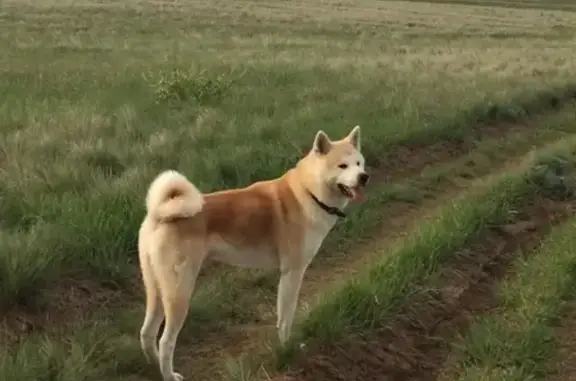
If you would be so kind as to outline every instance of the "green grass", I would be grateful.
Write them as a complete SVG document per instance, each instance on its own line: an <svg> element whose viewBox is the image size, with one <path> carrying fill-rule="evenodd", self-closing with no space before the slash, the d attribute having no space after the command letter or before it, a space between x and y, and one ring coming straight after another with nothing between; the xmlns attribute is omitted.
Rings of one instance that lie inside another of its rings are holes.
<svg viewBox="0 0 576 381"><path fill-rule="evenodd" d="M564 92L564 84L576 81L576 72L565 57L573 42L568 31L548 25L575 25L576 16L569 13L522 12L522 17L531 23L529 28L509 18L508 12L495 11L492 16L460 5L431 13L408 3L380 3L367 0L357 4L325 3L321 14L315 4L274 1L213 4L197 1L171 5L135 0L121 3L98 3L87 0L69 5L57 2L5 1L0 21L0 83L3 94L0 119L5 137L0 145L2 236L0 247L0 306L4 309L23 301L32 305L48 284L69 277L91 277L121 287L135 275L135 235L143 213L143 194L152 177L165 167L184 171L203 191L246 185L255 180L277 176L308 147L316 130L322 128L332 136L341 135L355 124L362 124L366 157L372 162L402 142L428 142L440 139L457 139L467 134L472 121L489 117L517 118L543 105L524 101L540 91ZM516 39L498 39L485 34L488 26L494 32L515 34ZM386 29L374 28L375 23L387 25ZM496 24L485 23L486 16Z"/></svg>
<svg viewBox="0 0 576 381"><path fill-rule="evenodd" d="M355 241L368 239L378 229L377 225L367 228L363 223L375 223L382 219L381 207L387 203L402 201L418 204L425 197L451 187L450 182L457 182L463 178L477 178L491 172L501 162L530 150L533 145L567 136L572 127L574 109L570 106L561 112L540 119L536 126L523 128L513 133L507 134L504 143L501 137L476 142L477 146L474 151L442 166L429 168L421 173L401 182L381 185L371 191L372 195L365 208L354 210L345 223L339 226L336 233L323 250L323 257L318 267L326 266L350 249ZM148 368L143 362L135 332L144 312L138 298L136 305L126 305L119 311L117 306L104 306L96 313L80 319L71 327L49 328L49 332L39 338L32 334L30 342L13 350L14 356L7 374L31 353L49 345L59 349L46 353L47 359L33 361L61 361L56 353L69 351L73 347L85 356L84 365L74 370L66 370L71 376L80 377L91 374L104 375L111 378L145 373ZM225 337L227 328L234 324L251 323L258 315L257 309L245 307L263 299L273 306L276 289L276 276L265 273L258 277L229 273L220 276L205 276L192 300L190 314L179 341L179 345L200 348L195 341L203 341L212 334ZM119 336L122 344L117 344L124 358L110 361L105 343L117 343ZM96 344L91 342L90 336L93 331L91 319L98 320L97 330L106 333ZM68 334L73 335L77 338L60 344L59 338ZM22 378L27 377L27 373L23 373Z"/></svg>
<svg viewBox="0 0 576 381"><path fill-rule="evenodd" d="M554 191L565 186L557 170L572 165L576 158L576 140L572 138L555 143L535 155L530 155L521 166L512 169L492 181L486 188L482 187L447 206L439 216L421 225L404 240L390 254L381 253L383 258L379 263L375 263L364 273L359 274L331 295L327 295L307 316L288 345L277 349L277 366L282 368L289 364L298 353L300 344L307 341L328 342L383 324L398 309L402 302L413 289L434 274L446 260L450 258L456 250L480 235L485 228L493 224L504 222L519 205L530 200L538 191Z"/></svg>
<svg viewBox="0 0 576 381"><path fill-rule="evenodd" d="M555 344L553 322L558 317L565 297L571 294L576 282L574 267L576 263L576 237L574 233L576 226L576 220L572 219L554 230L532 257L527 260L519 260L515 267L515 275L503 282L498 291L499 301L499 308L489 315L478 320L468 333L457 350L458 358L456 369L447 379L462 381L484 380L515 381L541 379L549 371L550 361L554 354Z"/></svg>
<svg viewBox="0 0 576 381"><path fill-rule="evenodd" d="M123 334L115 327L119 325L118 319L112 321L102 321L95 324L91 327L78 332L72 337L66 337L56 340L52 337L40 335L35 335L28 338L26 342L14 347L10 353L3 352L0 356L0 376L4 380L22 381L26 380L61 381L98 380L112 371L120 373L146 368L146 364L141 355L138 342L133 335Z"/></svg>
<svg viewBox="0 0 576 381"><path fill-rule="evenodd" d="M377 225L367 228L362 222L375 223L382 219L381 206L391 202L405 201L417 204L424 198L439 191L450 188L450 182L457 182L464 178L477 178L491 172L500 162L528 151L535 144L560 138L568 134L572 127L574 109L569 107L562 112L541 119L536 126L507 135L504 143L500 137L478 142L475 150L459 159L443 166L430 168L407 180L399 183L383 184L372 190L373 195L367 202L366 208L354 210L344 224L338 226L336 233L323 250L323 257L319 266L326 266L338 256L343 257L356 241L368 239L378 229ZM255 308L244 308L249 303L254 304L255 299L254 293L274 304L274 295L276 291L276 276L265 273L259 278L228 273L217 277L213 275L205 277L199 286L199 291L194 295L189 318L182 333L180 343L186 345L212 332L224 332L227 326L233 323L239 324L251 322L257 315ZM122 312L104 307L96 316L100 321L100 327L105 327L115 334L129 337L142 317L142 307L139 302L137 306L129 306ZM84 318L81 325L70 330L71 332L88 329L91 323L89 318ZM140 351L133 338L131 347L135 352ZM59 336L58 332L52 332L52 337ZM108 372L115 373L113 366Z"/></svg>
<svg viewBox="0 0 576 381"><path fill-rule="evenodd" d="M278 176L308 148L316 131L321 128L335 138L359 123L363 129L363 146L370 165L384 165L382 157L406 144L431 145L435 142L466 139L485 123L512 123L552 111L575 95L576 71L570 59L576 44L573 37L576 14L556 11L521 10L367 0L314 2L267 0L160 2L148 0L63 2L51 0L3 0L0 21L0 197L0 311L15 314L46 308L61 317L48 323L45 334L22 335L27 343L14 346L0 364L0 377L16 380L42 375L43 380L88 380L106 373L108 379L145 373L134 337L142 317L139 278L136 263L136 236L144 211L143 200L148 184L161 169L174 168L186 174L204 191L246 185L255 180ZM569 120L570 106L539 129L507 134L508 142L495 140L453 163L426 169L423 174L376 187L368 205L351 211L350 218L332 234L326 246L337 254L370 237L382 216L379 208L394 200L418 203L456 176L477 176L489 172L494 163L570 132L567 121L558 126L554 118ZM269 299L276 284L269 275L252 277L231 269L206 273L182 338L189 341L205 331L224 331L229 323L253 321L258 311L246 311L243 295L253 293ZM82 318L72 322L57 296L68 293L69 285L81 286L86 280L99 291L125 295L108 306L89 298L81 309ZM98 324L92 331L85 326L96 317ZM76 338L69 338L75 332L93 332ZM478 165L466 170L467 159Z"/></svg>

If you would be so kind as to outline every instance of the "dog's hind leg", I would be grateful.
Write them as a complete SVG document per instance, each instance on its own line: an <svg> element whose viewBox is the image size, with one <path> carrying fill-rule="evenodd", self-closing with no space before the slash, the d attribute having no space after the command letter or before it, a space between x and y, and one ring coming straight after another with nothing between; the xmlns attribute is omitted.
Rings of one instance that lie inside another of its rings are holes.
<svg viewBox="0 0 576 381"><path fill-rule="evenodd" d="M157 277L160 290L162 303L164 308L165 318L164 330L159 343L159 364L163 379L163 381L182 381L183 377L174 371L173 364L174 352L178 336L183 326L188 313L190 300L194 289L196 280L205 254L198 250L190 251L198 256L194 258L189 258L183 262L168 265L164 264L158 268L158 272ZM174 257L180 257L180 253L174 255Z"/></svg>
<svg viewBox="0 0 576 381"><path fill-rule="evenodd" d="M157 284L154 278L148 257L144 253L141 257L141 264L143 281L145 286L146 300L146 311L144 320L140 330L140 337L141 347L148 362L158 363L158 353L157 338L160 327L164 318L160 296Z"/></svg>

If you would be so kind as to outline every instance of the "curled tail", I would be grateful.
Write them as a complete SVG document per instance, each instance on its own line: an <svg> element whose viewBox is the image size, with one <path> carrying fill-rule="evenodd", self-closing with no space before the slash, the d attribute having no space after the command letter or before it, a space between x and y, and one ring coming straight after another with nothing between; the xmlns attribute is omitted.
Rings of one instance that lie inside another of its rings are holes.
<svg viewBox="0 0 576 381"><path fill-rule="evenodd" d="M158 175L151 184L147 193L146 202L147 212L149 216L156 220L162 221L177 218L188 218L192 217L201 211L204 203L204 199L202 194L185 176L174 170L167 170Z"/></svg>

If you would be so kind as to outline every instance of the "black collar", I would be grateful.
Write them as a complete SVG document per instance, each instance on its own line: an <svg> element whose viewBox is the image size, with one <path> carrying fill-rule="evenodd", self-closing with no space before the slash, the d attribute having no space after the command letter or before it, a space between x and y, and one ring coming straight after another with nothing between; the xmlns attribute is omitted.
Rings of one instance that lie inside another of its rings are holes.
<svg viewBox="0 0 576 381"><path fill-rule="evenodd" d="M326 212L331 215L334 215L342 218L346 217L345 213L338 208L336 207L329 206L319 200L312 192L308 191L308 192L311 197L316 203L316 204Z"/></svg>

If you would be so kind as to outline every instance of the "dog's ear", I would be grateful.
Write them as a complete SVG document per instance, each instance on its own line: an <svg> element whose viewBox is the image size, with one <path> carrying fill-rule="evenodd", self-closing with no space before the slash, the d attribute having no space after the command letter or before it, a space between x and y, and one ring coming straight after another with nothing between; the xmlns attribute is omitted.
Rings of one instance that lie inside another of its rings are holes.
<svg viewBox="0 0 576 381"><path fill-rule="evenodd" d="M350 143L354 145L357 150L360 151L361 146L360 133L360 126L356 125L349 134L346 138Z"/></svg>
<svg viewBox="0 0 576 381"><path fill-rule="evenodd" d="M318 153L322 155L326 155L330 150L332 146L332 144L328 136L321 130L319 131L318 131L315 137L313 145L313 150Z"/></svg>

